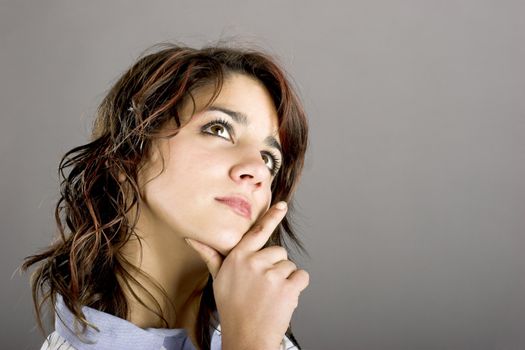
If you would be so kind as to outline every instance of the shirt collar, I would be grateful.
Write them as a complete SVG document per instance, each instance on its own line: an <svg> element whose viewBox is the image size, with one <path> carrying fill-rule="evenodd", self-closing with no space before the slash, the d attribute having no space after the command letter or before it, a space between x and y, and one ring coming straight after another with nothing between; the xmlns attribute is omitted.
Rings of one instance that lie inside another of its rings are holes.
<svg viewBox="0 0 525 350"><path fill-rule="evenodd" d="M89 326L84 333L80 334L81 327L79 323L63 301L62 297L58 294L56 309L55 328L56 332L68 341L77 350L111 350L118 349L141 350L147 349L156 350L196 350L184 329L149 328L143 329L128 321L107 313L88 307L83 305L82 310L88 322L96 326L98 331ZM220 350L220 327L219 325L212 335L212 350Z"/></svg>

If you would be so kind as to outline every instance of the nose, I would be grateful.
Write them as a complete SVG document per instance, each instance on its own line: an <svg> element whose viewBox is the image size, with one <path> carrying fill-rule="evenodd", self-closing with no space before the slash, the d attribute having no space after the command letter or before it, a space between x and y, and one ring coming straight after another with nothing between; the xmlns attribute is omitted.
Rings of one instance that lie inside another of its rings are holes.
<svg viewBox="0 0 525 350"><path fill-rule="evenodd" d="M263 159L259 151L252 151L248 153L246 152L238 157L230 170L230 176L233 181L239 184L243 184L250 187L254 190L262 187L263 185L271 176L270 172Z"/></svg>

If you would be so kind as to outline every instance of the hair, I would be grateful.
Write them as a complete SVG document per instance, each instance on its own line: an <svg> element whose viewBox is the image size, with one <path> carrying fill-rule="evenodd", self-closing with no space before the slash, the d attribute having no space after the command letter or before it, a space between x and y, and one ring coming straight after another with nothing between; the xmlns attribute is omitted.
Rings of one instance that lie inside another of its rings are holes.
<svg viewBox="0 0 525 350"><path fill-rule="evenodd" d="M272 183L272 204L282 200L290 202L302 171L307 144L308 127L304 111L289 79L273 58L259 50L221 46L214 46L197 49L165 43L144 55L128 70L119 79L109 91L98 108L90 142L72 149L65 154L59 163L60 196L55 208L55 218L59 234L55 242L44 250L26 258L22 266L24 271L37 264L31 278L32 293L38 326L44 332L42 318L44 305L54 308L59 294L80 324L83 332L90 325L82 312L83 305L126 319L129 309L124 290L131 290L129 281L136 281L128 271L139 271L122 256L121 249L132 236L138 238L134 230L136 220L129 219L129 214L133 209L137 215L140 209L140 191L137 180L137 174L162 126L168 121L174 119L179 129L181 125L178 110L185 98L200 87L214 84L215 89L210 103L217 97L226 78L233 73L245 74L260 81L269 92L277 110L279 135L283 152L282 166ZM210 327L215 320L216 308L210 274L202 296L196 327L198 346L203 349L210 349ZM279 245L290 251L289 241L303 253L307 251L293 230L289 212L274 231L266 246ZM168 325L157 302L157 310L152 310ZM286 335L298 346L289 326Z"/></svg>

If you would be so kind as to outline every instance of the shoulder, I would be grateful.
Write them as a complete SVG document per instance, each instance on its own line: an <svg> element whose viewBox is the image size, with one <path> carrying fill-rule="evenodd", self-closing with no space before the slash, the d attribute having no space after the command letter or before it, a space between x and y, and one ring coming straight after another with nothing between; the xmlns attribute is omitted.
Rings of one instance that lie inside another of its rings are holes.
<svg viewBox="0 0 525 350"><path fill-rule="evenodd" d="M68 343L67 340L62 337L55 331L48 336L46 340L42 346L40 350L75 350L75 348Z"/></svg>

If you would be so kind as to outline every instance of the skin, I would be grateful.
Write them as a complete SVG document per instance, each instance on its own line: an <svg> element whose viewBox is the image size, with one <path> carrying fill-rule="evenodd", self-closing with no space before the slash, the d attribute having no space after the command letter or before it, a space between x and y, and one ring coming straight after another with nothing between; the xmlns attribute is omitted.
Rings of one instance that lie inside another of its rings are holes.
<svg viewBox="0 0 525 350"><path fill-rule="evenodd" d="M256 80L245 75L233 74L226 79L219 95L212 105L242 113L248 118L248 125L237 124L228 114L217 111L201 111L212 95L212 87L199 89L193 93L196 115L190 99L183 104L179 113L184 125L175 137L158 139L154 142L149 158L141 169L138 180L142 196L141 210L135 232L141 237L142 246L135 240L129 241L122 251L125 257L160 284L167 294L168 300L146 279L139 275L133 276L154 295L166 317L170 328L185 328L195 344L195 327L198 307L209 273L217 274L219 260L228 255L239 243L249 230L268 210L271 199L271 183L273 179L269 167L271 163L261 152L271 151L281 159L279 151L269 146L264 140L271 135L278 141L276 109L270 96L264 86ZM137 302L129 294L130 308L130 321L142 328L162 327L159 317ZM251 204L251 214L249 218L241 216L225 204L219 202L214 198L233 195L242 196ZM234 127L235 135L229 135L220 126L207 130L215 135L203 133L202 126L217 118L228 120ZM134 291L151 307L155 309L155 301L135 286ZM202 244L191 247L185 242L186 237ZM175 127L174 123L163 127L168 134ZM228 327L222 322L223 315L219 309L223 334ZM286 259L282 251L276 256L281 260ZM266 229L273 231L278 222ZM213 259L214 266L209 265Z"/></svg>

